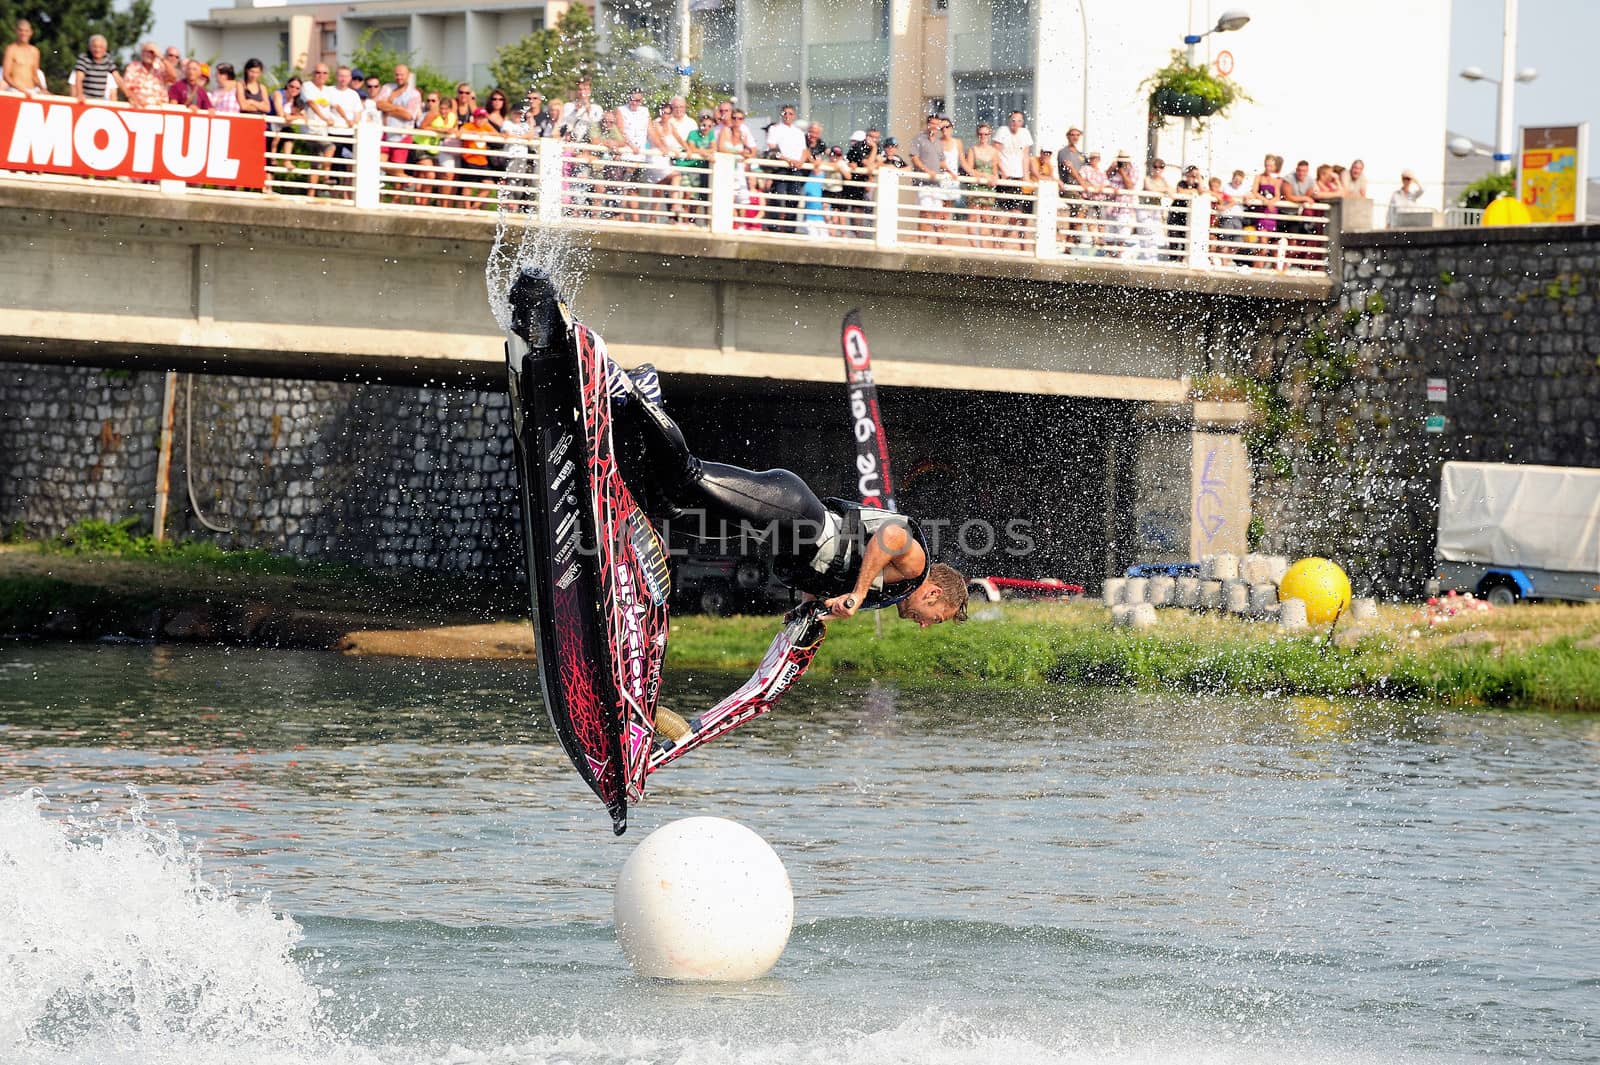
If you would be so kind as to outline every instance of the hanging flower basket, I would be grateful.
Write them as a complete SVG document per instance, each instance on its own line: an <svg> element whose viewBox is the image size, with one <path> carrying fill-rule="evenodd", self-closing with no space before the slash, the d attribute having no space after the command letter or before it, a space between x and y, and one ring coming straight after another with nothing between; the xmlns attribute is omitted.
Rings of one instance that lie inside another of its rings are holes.
<svg viewBox="0 0 1600 1065"><path fill-rule="evenodd" d="M1215 74L1207 65L1190 63L1181 50L1175 50L1168 64L1150 75L1140 87L1148 91L1150 108L1153 116L1201 119L1225 116L1229 108L1238 101L1251 99L1233 80Z"/></svg>
<svg viewBox="0 0 1600 1065"><path fill-rule="evenodd" d="M1223 105L1215 100L1197 94L1181 92L1169 87L1160 87L1151 94L1151 105L1157 113L1165 116L1199 118L1208 117L1217 113Z"/></svg>

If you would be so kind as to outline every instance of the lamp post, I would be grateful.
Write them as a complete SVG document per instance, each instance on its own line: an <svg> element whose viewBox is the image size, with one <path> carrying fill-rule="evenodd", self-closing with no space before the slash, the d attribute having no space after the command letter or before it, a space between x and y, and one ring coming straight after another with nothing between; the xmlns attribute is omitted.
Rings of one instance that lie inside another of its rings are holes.
<svg viewBox="0 0 1600 1065"><path fill-rule="evenodd" d="M1209 34L1237 31L1250 22L1250 15L1241 9L1230 9L1223 12L1212 29L1199 34L1189 33L1183 38L1186 46L1186 60L1191 67L1195 61L1195 47ZM1183 122L1183 141L1181 155L1181 164L1187 166L1187 155L1192 127L1192 117L1185 116Z"/></svg>
<svg viewBox="0 0 1600 1065"><path fill-rule="evenodd" d="M1477 66L1467 67L1460 72L1460 77L1470 82L1486 81L1498 86L1496 131L1494 159L1498 173L1509 173L1513 159L1512 144L1514 129L1514 91L1516 82L1531 82L1538 76L1534 68L1515 69L1518 0L1503 0L1503 30L1500 78L1489 77Z"/></svg>

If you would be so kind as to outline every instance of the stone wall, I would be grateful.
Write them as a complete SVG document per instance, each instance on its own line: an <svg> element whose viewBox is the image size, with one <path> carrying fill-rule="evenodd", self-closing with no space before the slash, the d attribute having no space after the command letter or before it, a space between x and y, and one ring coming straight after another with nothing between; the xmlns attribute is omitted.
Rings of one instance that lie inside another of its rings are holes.
<svg viewBox="0 0 1600 1065"><path fill-rule="evenodd" d="M505 576L519 571L523 562L512 441L507 427L507 398L503 393L176 374L168 534L175 538L206 537L226 547L261 547L297 557ZM135 516L147 530L153 515L164 374L61 367L8 366L0 377L0 522L21 524L31 536L52 536L83 519L117 520Z"/></svg>
<svg viewBox="0 0 1600 1065"><path fill-rule="evenodd" d="M1451 459L1600 466L1600 226L1346 234L1338 301L1314 304L1241 300L1237 309L1188 321L1197 390L1215 399L1247 400L1255 420L1245 432L1254 472L1252 540L1270 553L1327 555L1344 563L1362 592L1414 594L1430 573L1440 464ZM505 395L480 391L179 375L168 531L305 557L509 576L521 569L521 538ZM1059 574L1092 582L1133 560L1184 555L1184 529L1215 515L1189 514L1194 444L1181 418L1143 419L1130 403L891 388L884 392L904 508L932 517L1034 520L1041 552L1031 558L976 564L996 573ZM0 369L0 528L20 521L32 535L51 535L86 517L108 520L152 514L164 374L13 365ZM818 431L840 419L836 389L704 379L669 381L669 398L701 451L754 467L788 464L822 491L843 491L851 454L845 434ZM1429 403L1427 380L1448 381L1448 403ZM1445 432L1425 432L1429 414L1445 415ZM199 513L185 499L191 480Z"/></svg>
<svg viewBox="0 0 1600 1065"><path fill-rule="evenodd" d="M1294 555L1319 553L1344 561L1363 590L1414 595L1431 573L1440 471L1445 460L1600 466L1600 225L1489 230L1403 231L1346 235L1339 302L1274 316L1252 344L1221 354L1210 386L1250 398L1257 420L1248 434L1255 468L1257 533L1263 550ZM1428 379L1444 378L1450 395L1444 404L1428 401ZM1427 432L1428 415L1444 415L1444 432Z"/></svg>

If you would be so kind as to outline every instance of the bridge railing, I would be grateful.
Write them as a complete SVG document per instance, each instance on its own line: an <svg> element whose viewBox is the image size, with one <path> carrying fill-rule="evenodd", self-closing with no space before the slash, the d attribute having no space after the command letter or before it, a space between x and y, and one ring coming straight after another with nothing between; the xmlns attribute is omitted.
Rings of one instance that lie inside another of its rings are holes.
<svg viewBox="0 0 1600 1065"><path fill-rule="evenodd" d="M708 152L672 156L622 147L501 136L472 131L412 131L406 144L395 130L365 122L344 134L270 125L265 123L266 181L262 194L202 189L202 195L260 195L342 201L360 209L483 212L508 204L544 225L690 228L739 239L844 243L939 254L1095 262L1154 269L1245 270L1326 275L1330 241L1328 206L1320 203L1220 206L1213 198L1105 188L1090 190L1049 180L1021 183L967 176L939 181L886 165L867 175L834 161L800 172L778 161ZM162 192L183 193L183 186L163 181Z"/></svg>

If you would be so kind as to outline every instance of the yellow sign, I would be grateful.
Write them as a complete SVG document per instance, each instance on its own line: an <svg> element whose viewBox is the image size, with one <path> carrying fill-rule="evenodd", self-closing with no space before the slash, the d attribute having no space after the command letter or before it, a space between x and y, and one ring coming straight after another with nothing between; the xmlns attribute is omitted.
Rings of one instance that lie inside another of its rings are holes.
<svg viewBox="0 0 1600 1065"><path fill-rule="evenodd" d="M1535 223L1571 222L1583 220L1585 205L1587 124L1557 127L1524 127L1521 131L1517 186L1518 197L1528 211L1530 221Z"/></svg>

